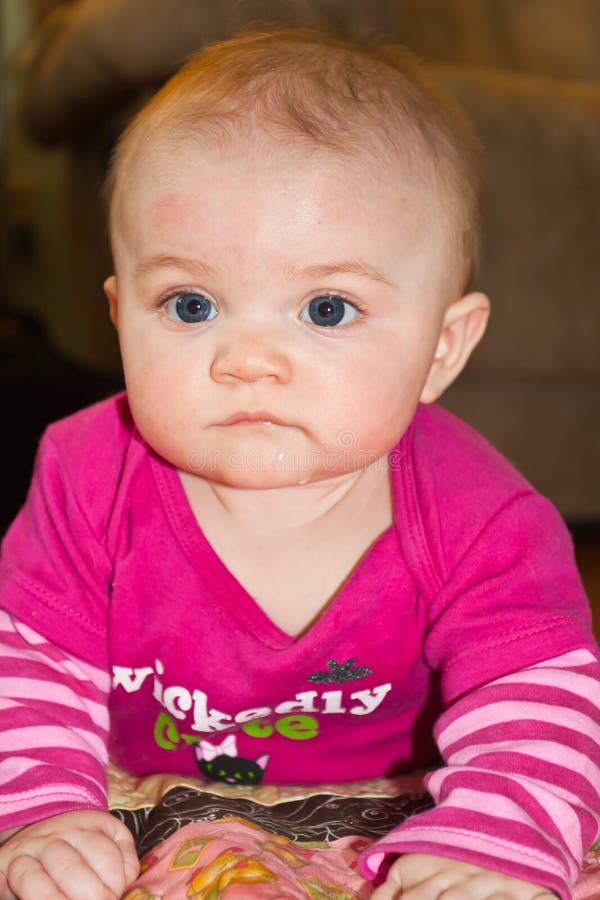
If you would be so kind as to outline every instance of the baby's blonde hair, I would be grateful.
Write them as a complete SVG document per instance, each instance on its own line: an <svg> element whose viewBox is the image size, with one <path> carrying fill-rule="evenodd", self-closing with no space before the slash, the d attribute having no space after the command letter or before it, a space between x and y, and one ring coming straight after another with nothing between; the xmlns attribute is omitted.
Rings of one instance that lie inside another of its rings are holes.
<svg viewBox="0 0 600 900"><path fill-rule="evenodd" d="M401 157L414 163L416 171L436 182L442 201L449 247L465 288L472 277L478 256L482 157L480 144L463 113L425 77L414 57L404 47L363 45L309 29L279 29L246 32L229 40L208 46L192 57L139 112L122 135L113 154L106 187L110 207L119 193L125 174L136 158L157 144L173 148L194 134L202 140L227 140L262 129L283 143L325 148L340 156L370 153L387 160Z"/></svg>

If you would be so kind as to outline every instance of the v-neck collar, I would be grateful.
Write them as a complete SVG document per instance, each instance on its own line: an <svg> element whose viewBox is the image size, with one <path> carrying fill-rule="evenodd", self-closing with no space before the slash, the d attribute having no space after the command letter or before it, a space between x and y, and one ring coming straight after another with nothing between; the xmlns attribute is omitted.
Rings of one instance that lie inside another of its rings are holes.
<svg viewBox="0 0 600 900"><path fill-rule="evenodd" d="M354 603L361 592L363 582L372 580L368 574L376 558L383 553L388 557L390 541L397 544L397 538L393 524L374 541L357 562L323 611L313 623L297 635L291 635L279 627L264 611L256 600L233 574L209 542L197 521L176 468L155 454L151 454L151 462L158 489L175 538L200 577L208 581L228 613L236 619L261 642L272 648L281 650L305 642L311 643L317 638L320 631L329 629L347 603Z"/></svg>

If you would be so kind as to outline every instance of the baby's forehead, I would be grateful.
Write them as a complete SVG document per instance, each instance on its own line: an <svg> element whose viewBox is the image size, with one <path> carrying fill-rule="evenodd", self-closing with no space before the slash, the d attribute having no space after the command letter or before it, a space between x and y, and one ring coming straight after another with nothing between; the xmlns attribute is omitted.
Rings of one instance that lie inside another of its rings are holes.
<svg viewBox="0 0 600 900"><path fill-rule="evenodd" d="M152 177L175 177L173 161L193 164L193 147L215 147L221 156L241 166L248 151L268 169L281 164L282 148L290 165L326 165L347 176L350 170L361 184L373 179L378 187L386 178L390 184L410 176L414 198L421 199L428 213L447 231L454 255L462 258L468 271L476 254L479 228L480 145L460 113L424 78L409 54L367 49L312 35L275 33L244 36L198 53L156 96L135 119L117 146L108 182L112 221L114 213L131 194L131 185ZM216 168L215 158L205 160L205 169Z"/></svg>
<svg viewBox="0 0 600 900"><path fill-rule="evenodd" d="M301 269L323 260L359 259L375 233L379 242L378 262L411 252L420 257L425 251L431 254L431 267L437 271L445 254L446 241L442 221L447 217L435 183L428 179L423 167L418 171L412 160L375 157L371 147L341 154L328 148L277 141L272 135L257 134L253 143L235 137L212 145L193 136L176 141L145 142L118 194L119 216L112 234L117 257L124 250L142 257L154 253L158 237L171 254L189 243L190 253L212 261L223 258L224 248L243 247L242 257L255 252L261 266L270 253L274 267ZM284 223L278 233L280 242L261 244L261 232L271 235L269 228L272 221ZM318 254L310 236L304 243L308 228L319 234ZM363 231L365 243L356 244L357 224ZM240 234L240 220L249 226Z"/></svg>
<svg viewBox="0 0 600 900"><path fill-rule="evenodd" d="M374 155L372 146L341 154L328 148L277 141L272 136L256 133L252 142L237 136L217 144L198 140L196 135L174 142L169 139L144 144L144 150L131 160L129 169L115 197L111 226L114 251L123 239L129 246L134 234L140 234L140 221L151 222L156 234L168 232L168 242L197 233L210 213L212 230L236 232L239 207L243 205L245 213L253 210L251 220L259 231L282 212L292 222L319 213L314 225L328 244L340 245L345 231L357 220L366 228L377 229L387 243L415 246L427 240L436 256L446 241L443 224L449 218L435 181L427 177L424 167L404 158L384 158ZM252 246L252 236L248 234L247 245ZM338 210L346 211L341 219Z"/></svg>
<svg viewBox="0 0 600 900"><path fill-rule="evenodd" d="M345 146L331 147L259 119L248 119L225 129L199 126L184 130L170 126L168 121L149 124L148 129L139 129L130 146L125 148L115 182L112 199L120 204L130 199L132 191L161 183L165 185L182 180L189 172L208 179L218 176L219 171L236 172L241 176L272 178L287 175L290 179L316 169L327 171L333 191L345 192L354 184L371 189L375 195L383 188L392 190L404 185L417 198L422 197L423 207L431 207L433 195L441 202L437 189L439 180L434 173L435 162L406 139L394 146L369 133Z"/></svg>

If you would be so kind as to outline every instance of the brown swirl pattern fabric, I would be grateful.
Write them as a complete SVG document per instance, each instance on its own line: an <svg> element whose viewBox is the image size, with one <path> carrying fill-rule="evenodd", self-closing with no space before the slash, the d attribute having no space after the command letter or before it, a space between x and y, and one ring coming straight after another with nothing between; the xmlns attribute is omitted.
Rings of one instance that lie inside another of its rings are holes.
<svg viewBox="0 0 600 900"><path fill-rule="evenodd" d="M318 794L296 800L283 800L273 805L267 805L245 797L226 797L189 787L175 787L168 791L156 806L132 810L118 809L112 811L133 833L140 857L180 828L194 822L215 820L230 816L243 818L269 831L299 842L330 842L342 837L359 836L375 839L384 835L411 815L431 806L431 800L427 794L406 794L396 797L359 797Z"/></svg>

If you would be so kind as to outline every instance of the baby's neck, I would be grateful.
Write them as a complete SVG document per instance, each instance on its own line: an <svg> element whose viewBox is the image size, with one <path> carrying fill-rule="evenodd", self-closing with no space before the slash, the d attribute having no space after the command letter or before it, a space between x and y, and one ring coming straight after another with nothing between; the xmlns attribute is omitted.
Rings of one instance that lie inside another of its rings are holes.
<svg viewBox="0 0 600 900"><path fill-rule="evenodd" d="M368 548L392 523L389 474L385 465L377 468L325 481L274 490L238 490L198 480L183 474L182 479L191 506L200 527L220 559L272 621L289 635L298 635L317 620Z"/></svg>
<svg viewBox="0 0 600 900"><path fill-rule="evenodd" d="M238 528L249 528L254 532L270 532L276 530L281 538L283 532L299 531L345 514L350 510L358 515L377 497L386 496L389 490L388 474L385 466L379 465L316 482L271 489L240 489L182 473L182 482L191 505L200 523L208 516L228 520Z"/></svg>

